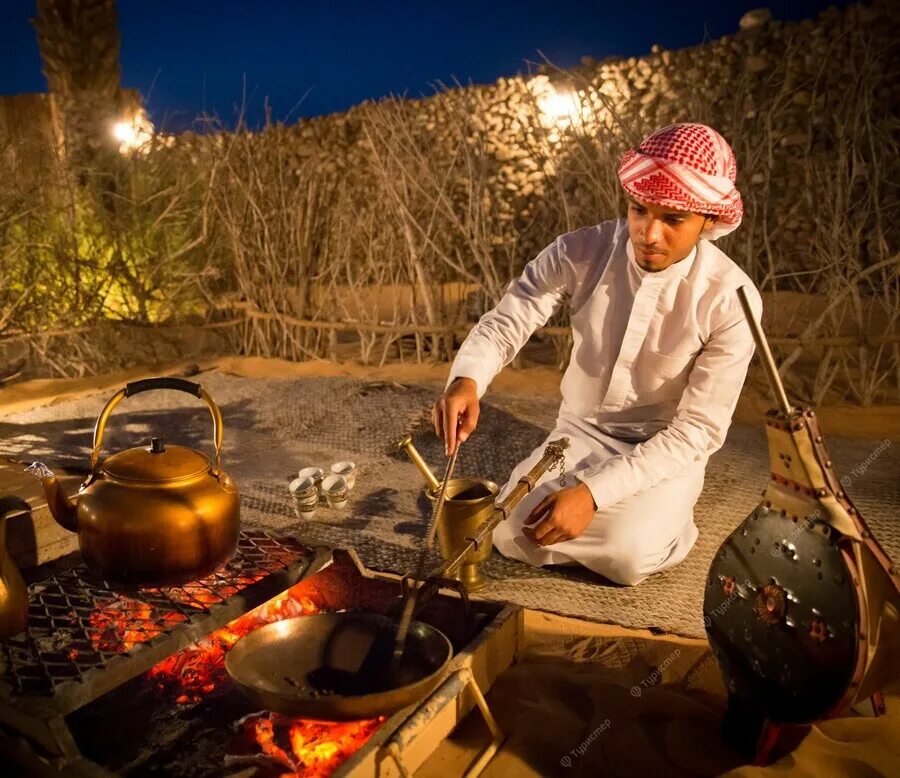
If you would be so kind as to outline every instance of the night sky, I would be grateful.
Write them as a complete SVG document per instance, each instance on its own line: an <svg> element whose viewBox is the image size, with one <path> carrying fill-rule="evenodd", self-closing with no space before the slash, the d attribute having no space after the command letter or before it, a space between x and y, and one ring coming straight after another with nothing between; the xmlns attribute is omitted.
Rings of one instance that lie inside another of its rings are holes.
<svg viewBox="0 0 900 778"><path fill-rule="evenodd" d="M266 97L274 119L291 122L300 117L340 111L366 99L393 93L415 97L432 92L435 81L488 83L501 76L527 71L526 60L539 61L539 50L560 67L576 64L580 57L636 56L647 53L654 42L675 49L736 32L740 16L748 9L767 5L776 19L791 20L813 17L833 3L810 0L734 0L678 2L577 2L573 0L450 2L302 2L298 0L196 0L118 1L123 86L140 89L156 127L171 131L185 128L201 113L215 114L231 125L246 88L249 124L256 127L263 120ZM34 15L34 0L2 0L0 7L0 95L46 90L34 31L28 20Z"/></svg>

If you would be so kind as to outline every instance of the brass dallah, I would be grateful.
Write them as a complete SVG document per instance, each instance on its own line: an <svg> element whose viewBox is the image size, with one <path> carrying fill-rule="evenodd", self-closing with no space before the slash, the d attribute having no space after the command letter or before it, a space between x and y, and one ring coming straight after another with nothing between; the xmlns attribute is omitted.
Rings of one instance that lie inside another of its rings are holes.
<svg viewBox="0 0 900 778"><path fill-rule="evenodd" d="M24 581L18 569L15 565L7 549L7 515L10 511L3 507L4 500L0 500L0 641L24 631L28 616L28 598Z"/></svg>

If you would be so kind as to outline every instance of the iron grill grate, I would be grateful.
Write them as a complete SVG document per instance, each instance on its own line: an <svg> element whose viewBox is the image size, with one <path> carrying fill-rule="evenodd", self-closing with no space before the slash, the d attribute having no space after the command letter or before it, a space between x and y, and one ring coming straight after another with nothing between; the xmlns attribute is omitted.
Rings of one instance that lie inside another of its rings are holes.
<svg viewBox="0 0 900 778"><path fill-rule="evenodd" d="M14 696L53 695L62 683L84 681L111 663L136 654L167 639L171 634L225 608L226 603L237 594L272 575L311 559L312 551L293 537L272 535L260 530L246 530L241 533L236 554L226 565L205 578L185 585L124 593L113 589L105 582L91 577L83 565L69 569L29 586L29 622L24 632L0 644L0 681Z"/></svg>

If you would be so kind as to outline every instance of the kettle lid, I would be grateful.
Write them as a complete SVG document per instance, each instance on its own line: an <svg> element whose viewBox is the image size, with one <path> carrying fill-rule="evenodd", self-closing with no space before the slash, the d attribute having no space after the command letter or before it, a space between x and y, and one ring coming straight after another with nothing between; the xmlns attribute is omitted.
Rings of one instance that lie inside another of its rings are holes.
<svg viewBox="0 0 900 778"><path fill-rule="evenodd" d="M207 472L211 465L210 460L199 452L184 446L176 445L166 446L160 438L153 438L150 445L146 447L134 447L111 455L105 459L102 465L103 472L116 479L150 483L161 483L192 478Z"/></svg>

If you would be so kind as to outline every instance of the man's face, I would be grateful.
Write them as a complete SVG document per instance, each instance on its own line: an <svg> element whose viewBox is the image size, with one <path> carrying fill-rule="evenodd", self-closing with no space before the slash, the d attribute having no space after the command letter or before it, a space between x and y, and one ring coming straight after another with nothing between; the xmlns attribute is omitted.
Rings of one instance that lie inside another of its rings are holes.
<svg viewBox="0 0 900 778"><path fill-rule="evenodd" d="M671 209L629 198L628 217L629 234L635 253L635 258L640 267L649 272L658 272L687 257L700 238L701 231L711 221L710 217Z"/></svg>

